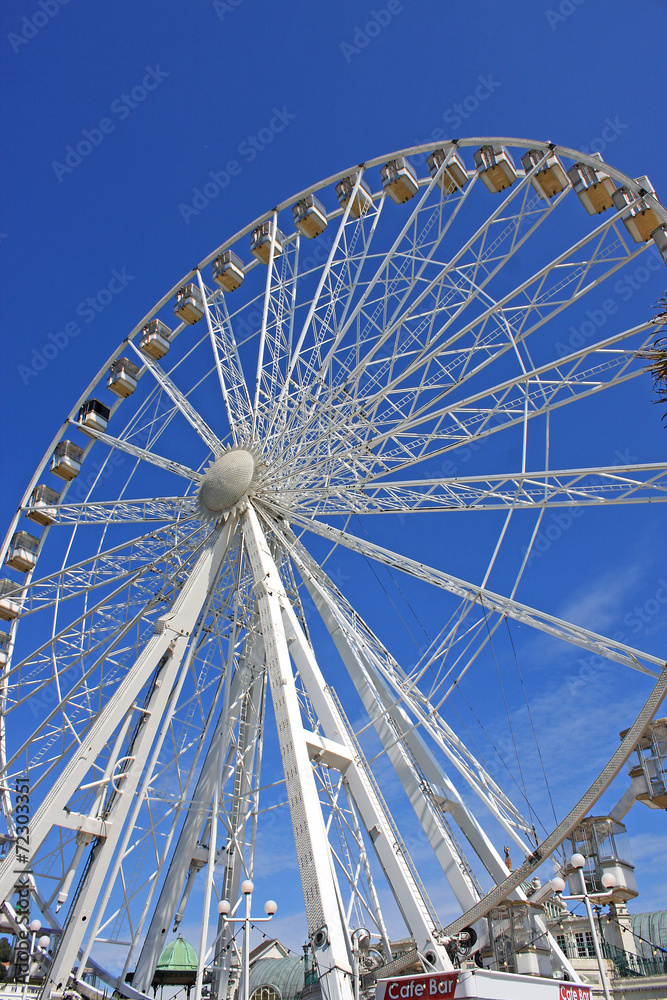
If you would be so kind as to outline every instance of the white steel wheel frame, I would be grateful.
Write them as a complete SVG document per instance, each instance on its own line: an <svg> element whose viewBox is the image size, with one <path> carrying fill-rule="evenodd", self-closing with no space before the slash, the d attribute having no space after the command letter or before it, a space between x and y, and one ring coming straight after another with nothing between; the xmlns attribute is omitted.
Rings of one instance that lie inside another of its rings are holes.
<svg viewBox="0 0 667 1000"><path fill-rule="evenodd" d="M5 917L18 928L16 787L28 778L32 813L24 879L43 924L53 931L53 956L41 954L46 990L65 985L72 966L87 967L125 992L148 991L168 927L178 926L196 883L204 905L197 990L208 971L218 997L225 997L234 937L222 919L209 940L217 899L239 900L239 882L253 874L267 696L275 717L313 952L327 997L351 997L354 923L367 922L388 962L388 933L373 876L380 866L425 966L451 968L451 945L342 704L323 672L303 602L317 609L361 700L351 712L363 711L394 768L462 911L485 912L480 874L498 885L508 872L485 827L491 822L536 866L534 828L447 722L447 699L470 667L482 671L500 623L516 622L655 678L663 661L515 600L542 516L552 509L645 504L665 501L665 462L552 467L550 444L561 410L608 390L619 393L643 368L636 354L656 337L651 322L638 323L554 358L552 330L606 281L655 246L631 241L622 218L643 202L665 226L667 213L650 191L600 160L551 143L479 138L401 151L329 178L252 222L183 277L131 332L73 408L32 479L4 542L3 559L17 529L35 531L30 497L37 483L57 484L48 466L58 441L70 438L85 449L80 478L65 483L40 530L37 565L12 572L17 589L4 597L10 638L2 685L2 795L6 849L0 872ZM316 537L428 584L454 604L447 626L414 671L403 669L309 551ZM401 524L464 510L505 514L483 578L471 583L371 540L354 528L352 517L389 513ZM487 191L470 155L480 146L505 146L601 170L630 193L627 208L587 217L568 181L551 198L539 196L539 160L500 192ZM153 317L169 324L174 294L191 281L202 297L202 322L171 331L167 355L157 361L139 348L140 333ZM433 473L433 463L463 444L507 441L516 461L510 469L461 477ZM433 171L418 170L411 199L397 209L377 181L377 168L399 157L421 161L436 148L444 150ZM524 556L507 593L495 593L486 584L502 558L510 521L535 513ZM315 194L325 202L326 232L311 241L293 228L291 207ZM245 260L243 285L233 293L214 286L207 267L229 248ZM128 399L113 398L106 388L109 365L124 356L138 366L137 389ZM78 409L93 396L112 408L108 429L80 428ZM95 956L113 941L124 955L110 973ZM249 234L264 226L264 262L248 257ZM556 971L574 972L545 932ZM350 177L347 201L334 209L333 186ZM457 186L448 179L458 156L467 173ZM479 821L469 807L471 789L485 808ZM437 661L437 683L423 683Z"/></svg>

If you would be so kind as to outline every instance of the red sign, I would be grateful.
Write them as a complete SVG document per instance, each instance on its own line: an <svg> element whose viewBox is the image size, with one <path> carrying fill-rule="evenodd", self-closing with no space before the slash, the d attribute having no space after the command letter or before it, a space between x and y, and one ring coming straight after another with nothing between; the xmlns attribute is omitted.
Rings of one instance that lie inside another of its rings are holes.
<svg viewBox="0 0 667 1000"><path fill-rule="evenodd" d="M458 978L458 972L448 972L383 979L378 979L376 986L376 1000L438 1000L438 998L453 998Z"/></svg>
<svg viewBox="0 0 667 1000"><path fill-rule="evenodd" d="M572 984L562 985L561 983L559 1000L591 1000L591 990L589 987Z"/></svg>

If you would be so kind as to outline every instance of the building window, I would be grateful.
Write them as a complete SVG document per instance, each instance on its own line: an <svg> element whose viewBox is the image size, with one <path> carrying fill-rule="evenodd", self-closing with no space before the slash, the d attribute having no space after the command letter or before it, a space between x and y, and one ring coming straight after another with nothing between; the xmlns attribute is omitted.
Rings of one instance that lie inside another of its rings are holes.
<svg viewBox="0 0 667 1000"><path fill-rule="evenodd" d="M263 985L254 990L249 1000L281 1000L280 994L278 992L274 987L267 985Z"/></svg>
<svg viewBox="0 0 667 1000"><path fill-rule="evenodd" d="M577 954L579 958L595 958L595 953L592 935L590 931L584 932L576 932L575 937L577 949Z"/></svg>
<svg viewBox="0 0 667 1000"><path fill-rule="evenodd" d="M564 933L555 934L556 941L561 950L567 958L571 959L575 957L572 939Z"/></svg>

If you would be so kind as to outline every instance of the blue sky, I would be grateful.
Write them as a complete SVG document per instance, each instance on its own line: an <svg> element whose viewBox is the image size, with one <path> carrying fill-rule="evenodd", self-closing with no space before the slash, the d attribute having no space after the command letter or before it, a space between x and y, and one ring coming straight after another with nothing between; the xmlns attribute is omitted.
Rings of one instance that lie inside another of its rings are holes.
<svg viewBox="0 0 667 1000"><path fill-rule="evenodd" d="M667 7L659 0L470 0L462 5L439 0L339 0L338 4L259 0L150 0L87 4L80 0L5 0L0 13L4 71L2 197L0 244L5 280L2 345L4 450L2 516L8 523L32 474L72 404L123 338L185 271L247 223L290 195L350 165L430 139L499 135L546 139L587 152L601 151L606 160L632 176L648 175L659 195L667 190L663 142L665 119L659 55L667 24ZM664 576L664 519L657 509L586 510L579 518L558 522L528 570L523 600L652 652L664 650L666 607L658 598ZM604 760L644 688L615 667L541 651L532 658L530 638L519 645L544 725L546 753L557 757L555 784L566 788L584 759ZM608 404L587 410L593 430L603 434L608 463L662 457L666 440L646 382L634 391L632 416ZM480 572L500 523L490 514L488 529L462 528L460 537L435 538L414 525L403 536L413 554L468 578ZM627 819L640 865L641 909L664 907L666 885L656 849L664 835L663 817L637 805ZM657 269L616 290L627 325L644 321L666 284L664 271ZM388 593L408 619L415 609L435 623L440 610L416 584L404 584L379 571ZM302 926L292 872L280 885L285 901L274 925L298 945ZM372 582L367 569L355 571L343 557L328 564L333 577L354 602ZM573 424L565 459L575 468L586 449ZM378 517L374 538L397 548L396 525ZM461 475L484 467L484 455L461 452L456 461ZM379 628L387 614L382 590L366 615ZM508 578L516 570L522 542L518 532L507 563ZM520 739L530 739L525 714L517 703L515 720ZM395 635L395 648L410 660L409 639ZM487 704L491 725L503 730L502 714Z"/></svg>

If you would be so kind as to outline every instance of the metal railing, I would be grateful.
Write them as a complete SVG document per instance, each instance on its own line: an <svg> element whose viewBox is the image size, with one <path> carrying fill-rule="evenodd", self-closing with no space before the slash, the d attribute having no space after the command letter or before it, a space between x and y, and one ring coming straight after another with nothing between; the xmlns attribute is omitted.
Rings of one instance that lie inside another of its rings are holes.
<svg viewBox="0 0 667 1000"><path fill-rule="evenodd" d="M613 963L615 977L620 978L653 976L667 974L667 956L650 958L628 952L602 940L603 955Z"/></svg>

